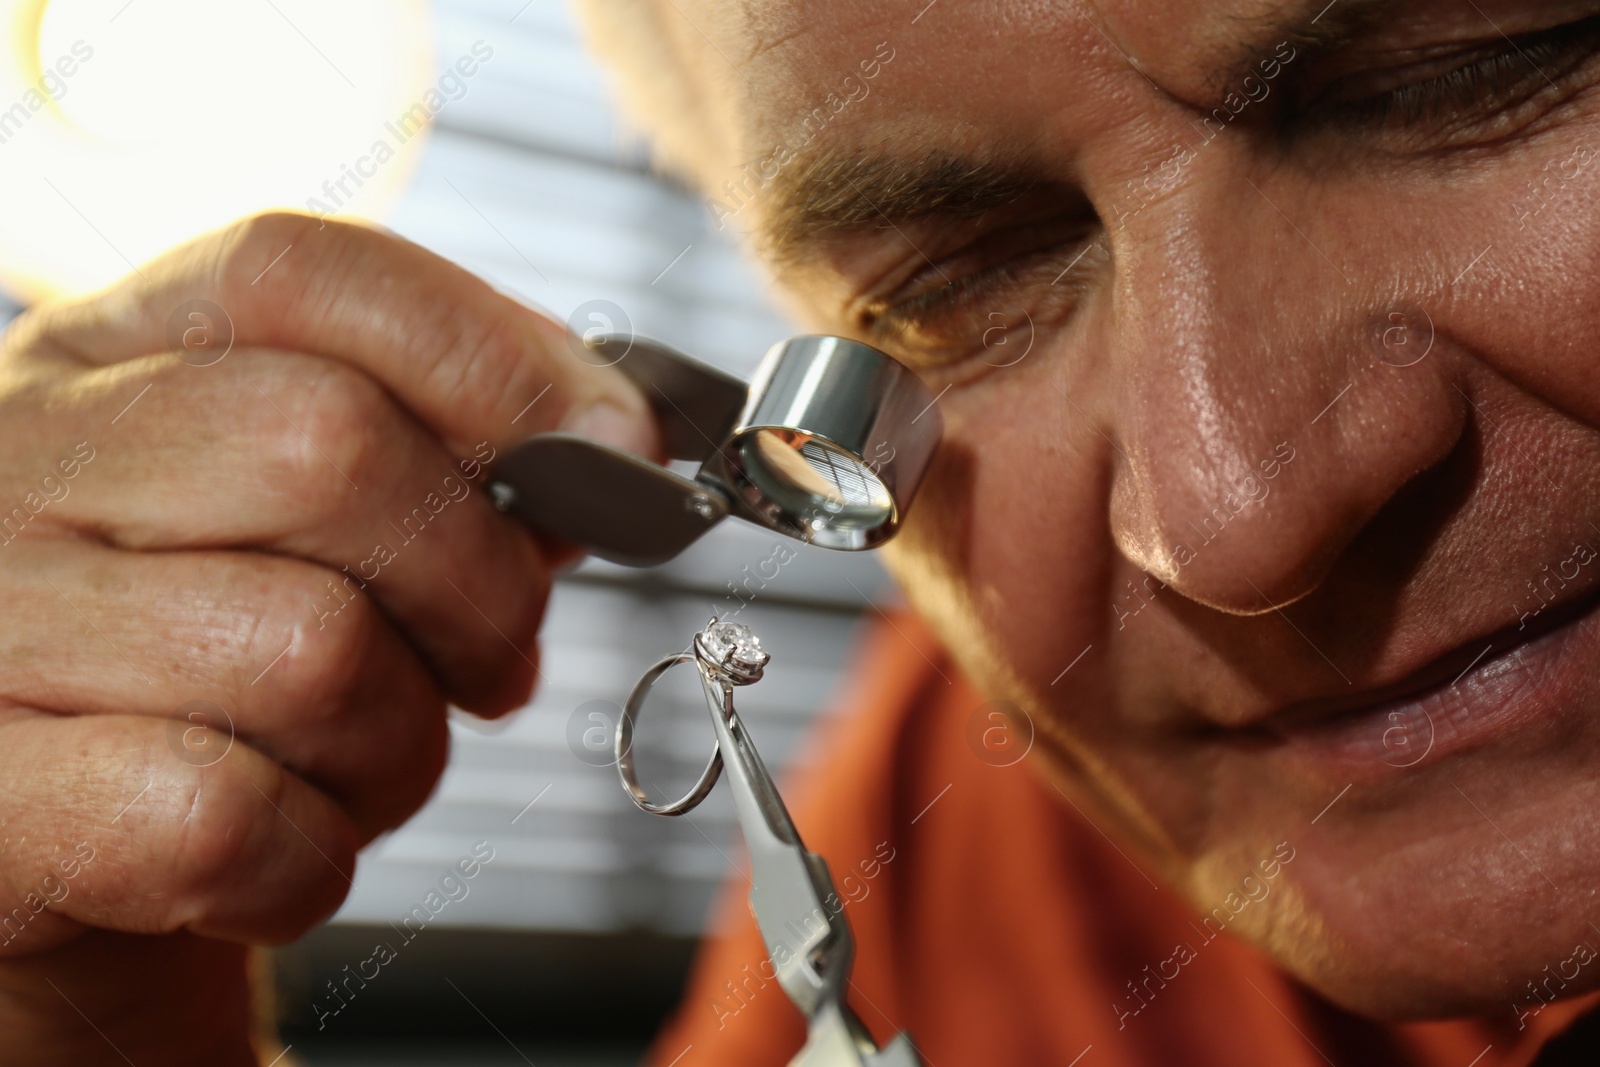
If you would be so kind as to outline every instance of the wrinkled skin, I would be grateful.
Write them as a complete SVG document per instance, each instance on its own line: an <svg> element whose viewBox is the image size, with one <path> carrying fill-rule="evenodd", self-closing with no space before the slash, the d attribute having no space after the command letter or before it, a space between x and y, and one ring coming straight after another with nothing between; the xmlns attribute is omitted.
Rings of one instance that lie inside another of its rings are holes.
<svg viewBox="0 0 1600 1067"><path fill-rule="evenodd" d="M1595 681L1600 535L1600 309L1591 280L1600 245L1600 74L1593 4L1423 0L1391 5L1335 43L1329 32L1361 6L1291 8L1274 0L997 4L943 0L932 6L816 0L737 6L703 0L656 6L701 108L690 119L639 106L727 223L755 238L791 306L811 327L875 342L918 369L940 397L947 435L936 469L889 559L906 591L984 690L1032 718L1041 764L1201 909L1212 910L1284 841L1295 851L1265 902L1246 909L1234 927L1336 1002L1384 1018L1509 1013L1529 980L1599 935L1600 682ZM941 156L1019 176L1008 199L947 182L943 199L905 197ZM1600 968L1588 967L1565 992L1600 988ZM829 175L833 195L798 209ZM612 31L591 4L597 44Z"/></svg>

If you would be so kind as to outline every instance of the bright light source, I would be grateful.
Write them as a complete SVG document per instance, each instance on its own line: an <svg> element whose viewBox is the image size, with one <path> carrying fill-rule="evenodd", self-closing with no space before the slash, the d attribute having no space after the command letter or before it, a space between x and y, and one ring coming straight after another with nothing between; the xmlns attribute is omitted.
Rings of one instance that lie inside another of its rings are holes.
<svg viewBox="0 0 1600 1067"><path fill-rule="evenodd" d="M278 206L305 210L312 198L341 215L380 217L394 205L415 164L424 138L400 117L415 111L434 87L432 25L427 0L0 0L0 276L0 284L24 301L100 288L175 244L253 212Z"/></svg>

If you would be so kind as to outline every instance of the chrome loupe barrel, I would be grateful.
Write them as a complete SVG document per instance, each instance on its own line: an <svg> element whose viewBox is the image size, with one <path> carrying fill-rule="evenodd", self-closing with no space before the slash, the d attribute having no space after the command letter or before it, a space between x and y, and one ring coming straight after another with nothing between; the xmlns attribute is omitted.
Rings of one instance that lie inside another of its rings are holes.
<svg viewBox="0 0 1600 1067"><path fill-rule="evenodd" d="M829 548L854 550L872 547L894 534L937 445L941 424L930 393L910 371L870 346L834 336L804 336L780 343L768 352L750 388L748 401L720 454L722 481L735 493L735 512L767 526Z"/></svg>

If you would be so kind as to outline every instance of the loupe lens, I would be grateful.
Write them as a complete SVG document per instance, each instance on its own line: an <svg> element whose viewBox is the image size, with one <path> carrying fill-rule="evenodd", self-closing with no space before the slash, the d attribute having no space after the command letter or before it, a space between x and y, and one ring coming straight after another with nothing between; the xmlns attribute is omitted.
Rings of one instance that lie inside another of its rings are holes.
<svg viewBox="0 0 1600 1067"><path fill-rule="evenodd" d="M755 506L817 541L835 547L850 547L873 540L869 535L895 520L895 504L885 484L862 460L822 438L794 430L762 428L743 436L736 445L740 471L760 502Z"/></svg>

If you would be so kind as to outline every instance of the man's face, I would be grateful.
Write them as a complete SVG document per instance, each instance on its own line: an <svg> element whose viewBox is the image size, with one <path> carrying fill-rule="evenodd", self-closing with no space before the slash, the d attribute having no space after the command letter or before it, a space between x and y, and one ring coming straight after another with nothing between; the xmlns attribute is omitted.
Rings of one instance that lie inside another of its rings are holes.
<svg viewBox="0 0 1600 1067"><path fill-rule="evenodd" d="M708 102L699 176L724 220L761 240L783 291L809 326L875 343L918 370L938 395L947 437L890 561L908 593L986 694L1018 704L1038 730L1035 751L1103 828L1132 843L1208 915L1288 845L1270 894L1230 921L1313 986L1355 1009L1393 1016L1505 1011L1582 941L1600 945L1600 619L1600 299L1600 2L1273 0L866 3L844 0L734 5L680 0L666 14ZM1586 969L1563 992L1600 986L1599 967Z"/></svg>

